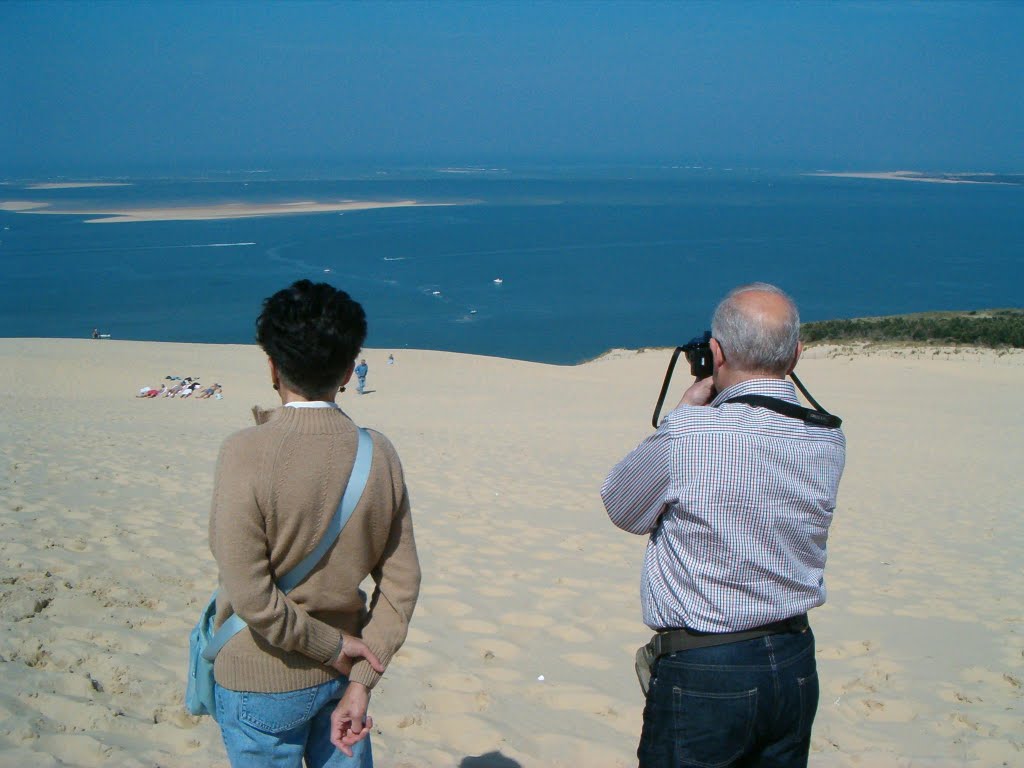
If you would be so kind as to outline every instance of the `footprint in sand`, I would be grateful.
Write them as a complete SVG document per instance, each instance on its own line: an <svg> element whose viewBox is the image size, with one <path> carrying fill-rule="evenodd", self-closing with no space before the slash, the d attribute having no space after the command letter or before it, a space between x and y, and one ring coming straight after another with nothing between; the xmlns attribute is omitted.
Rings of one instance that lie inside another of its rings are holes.
<svg viewBox="0 0 1024 768"><path fill-rule="evenodd" d="M552 709L562 711L584 712L592 714L606 714L615 704L612 698L591 688L582 686L551 684L553 685L538 686L530 690L528 695L532 698L538 699Z"/></svg>
<svg viewBox="0 0 1024 768"><path fill-rule="evenodd" d="M562 658L571 665L582 668L602 671L610 669L612 666L611 662L605 657L589 653L574 653L562 655Z"/></svg>
<svg viewBox="0 0 1024 768"><path fill-rule="evenodd" d="M566 642L574 642L587 643L593 641L595 638L593 634L575 624L554 624L545 628L547 632L557 638Z"/></svg>
<svg viewBox="0 0 1024 768"><path fill-rule="evenodd" d="M837 659L843 659L860 657L870 653L873 647L873 642L870 640L854 640L818 649L817 658L830 660Z"/></svg>
<svg viewBox="0 0 1024 768"><path fill-rule="evenodd" d="M458 631L476 634L498 634L499 628L495 623L477 619L460 619L452 623Z"/></svg>
<svg viewBox="0 0 1024 768"><path fill-rule="evenodd" d="M520 655L522 649L518 645L498 639L473 639L466 644L477 653L486 661L514 659Z"/></svg>
<svg viewBox="0 0 1024 768"><path fill-rule="evenodd" d="M460 591L455 587L450 585L436 584L431 585L425 585L421 588L420 593L421 597L430 596L445 596L458 593Z"/></svg>
<svg viewBox="0 0 1024 768"><path fill-rule="evenodd" d="M531 553L531 559L543 562L549 562L562 559L565 557L562 553L540 550L535 552Z"/></svg>
<svg viewBox="0 0 1024 768"><path fill-rule="evenodd" d="M503 599L512 597L516 594L510 590L498 587L488 586L483 586L475 588L475 592L480 595L485 597L497 599Z"/></svg>
<svg viewBox="0 0 1024 768"><path fill-rule="evenodd" d="M542 599L556 601L567 601L579 598L579 593L573 590L557 587L534 587L529 590Z"/></svg>
<svg viewBox="0 0 1024 768"><path fill-rule="evenodd" d="M494 681L503 683L518 682L524 679L524 674L516 670L503 667L487 667L480 672L482 676Z"/></svg>
<svg viewBox="0 0 1024 768"><path fill-rule="evenodd" d="M467 604L460 601L441 598L443 599L433 599L426 601L426 606L431 613L435 612L441 615L451 617L460 617L465 616L473 612L473 608Z"/></svg>
<svg viewBox="0 0 1024 768"><path fill-rule="evenodd" d="M407 642L396 654L396 658L399 658L403 667L415 668L418 669L435 667L438 662L438 658L435 654Z"/></svg>
<svg viewBox="0 0 1024 768"><path fill-rule="evenodd" d="M541 628L549 626L555 622L554 618L542 614L521 612L510 612L502 615L498 620L504 625L526 628Z"/></svg>

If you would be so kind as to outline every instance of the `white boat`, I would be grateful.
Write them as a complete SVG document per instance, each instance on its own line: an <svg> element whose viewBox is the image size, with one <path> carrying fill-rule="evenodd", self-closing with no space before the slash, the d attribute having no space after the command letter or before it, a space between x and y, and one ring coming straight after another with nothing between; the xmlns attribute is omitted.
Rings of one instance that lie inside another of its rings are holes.
<svg viewBox="0 0 1024 768"><path fill-rule="evenodd" d="M503 284L503 279L501 278L495 278L493 281L494 284L499 284L497 285Z"/></svg>

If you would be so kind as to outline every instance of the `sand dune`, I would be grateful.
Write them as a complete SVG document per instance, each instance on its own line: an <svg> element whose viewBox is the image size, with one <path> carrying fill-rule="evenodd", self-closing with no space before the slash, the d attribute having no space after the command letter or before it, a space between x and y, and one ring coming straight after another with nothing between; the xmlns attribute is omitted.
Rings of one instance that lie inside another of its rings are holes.
<svg viewBox="0 0 1024 768"><path fill-rule="evenodd" d="M644 540L619 532L608 523L596 493L607 470L646 433L668 354L619 352L581 366L562 367L435 352L369 349L369 395L343 394L341 405L357 421L391 436L406 466L424 572L423 594L408 640L373 696L379 765L525 768L634 765L642 702L632 669L632 652L649 634L640 621L637 588ZM188 632L215 581L205 530L215 454L224 435L250 422L250 405L275 403L262 356L255 347L89 341L0 339L3 428L0 432L0 766L225 766L216 724L185 715L181 705ZM1024 762L1024 638L1020 440L1024 355L988 351L813 349L798 370L817 399L844 417L851 450L830 545L829 604L813 613L823 694L813 737L812 766L993 766ZM160 383L166 375L195 375L224 384L224 400L134 399L140 386Z"/></svg>

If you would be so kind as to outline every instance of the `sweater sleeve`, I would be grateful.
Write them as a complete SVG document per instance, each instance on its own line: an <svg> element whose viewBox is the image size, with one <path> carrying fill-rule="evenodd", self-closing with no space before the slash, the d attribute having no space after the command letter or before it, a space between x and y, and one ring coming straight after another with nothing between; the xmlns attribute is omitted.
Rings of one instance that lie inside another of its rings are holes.
<svg viewBox="0 0 1024 768"><path fill-rule="evenodd" d="M278 648L301 653L320 663L327 663L336 653L340 637L339 630L312 617L286 597L274 584L268 557L269 546L264 517L257 500L256 487L260 472L260 455L243 441L229 438L222 447L216 470L210 522L211 548L219 569L221 590L226 594L232 609L253 631Z"/></svg>
<svg viewBox="0 0 1024 768"><path fill-rule="evenodd" d="M410 503L397 457L391 449L397 472L396 482L398 502L385 548L379 561L370 574L375 584L368 614L361 633L363 639L386 667L405 640L411 617L419 592L421 573L414 538ZM350 679L372 688L382 677L364 660L358 660L351 670Z"/></svg>

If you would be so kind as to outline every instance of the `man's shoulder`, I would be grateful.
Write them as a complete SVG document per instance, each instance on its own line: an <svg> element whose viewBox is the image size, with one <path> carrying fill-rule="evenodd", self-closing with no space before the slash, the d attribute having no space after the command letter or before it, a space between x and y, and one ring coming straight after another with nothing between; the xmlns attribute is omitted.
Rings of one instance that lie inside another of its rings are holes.
<svg viewBox="0 0 1024 768"><path fill-rule="evenodd" d="M726 428L727 424L722 418L722 412L717 407L705 406L681 405L665 417L664 425L670 436L675 437Z"/></svg>

